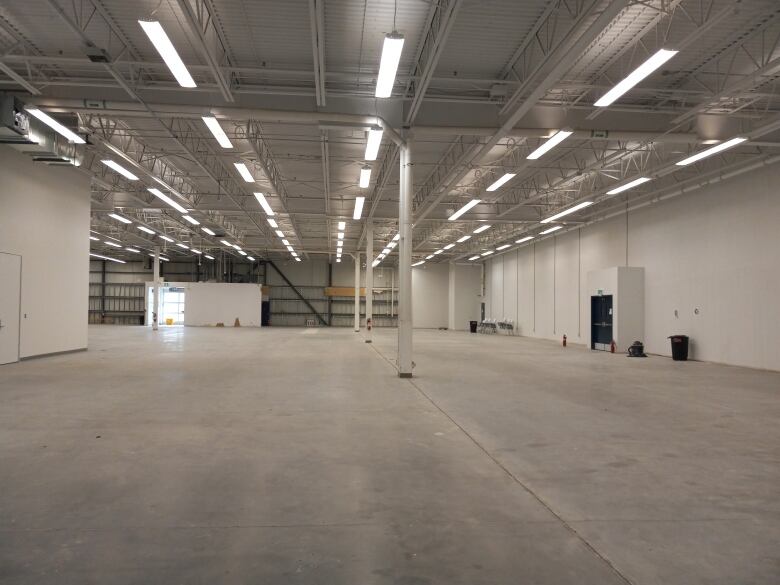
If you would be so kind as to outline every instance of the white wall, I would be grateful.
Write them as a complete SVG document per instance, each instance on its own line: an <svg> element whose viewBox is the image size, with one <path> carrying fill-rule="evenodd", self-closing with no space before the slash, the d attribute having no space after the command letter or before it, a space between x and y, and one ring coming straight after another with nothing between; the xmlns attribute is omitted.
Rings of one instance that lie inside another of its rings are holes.
<svg viewBox="0 0 780 585"><path fill-rule="evenodd" d="M587 343L589 335L589 300L585 278L589 271L615 266L645 267L645 345L648 352L670 356L669 334L691 335L691 357L701 360L780 370L780 345L774 342L780 317L777 293L780 288L780 270L776 255L780 247L780 197L777 186L780 182L780 166L775 165L604 221L491 258L486 266L487 317L500 318L517 314L521 334L559 340L565 332L571 342Z"/></svg>
<svg viewBox="0 0 780 585"><path fill-rule="evenodd" d="M480 316L481 290L481 266L469 265L449 264L449 278L448 287L449 291L448 306L448 327L452 330L468 330L470 320L479 321Z"/></svg>
<svg viewBox="0 0 780 585"><path fill-rule="evenodd" d="M73 168L49 166L32 162L30 157L6 146L0 147L0 251L22 255L22 278L20 344L20 358L87 348L90 195L90 178Z"/></svg>
<svg viewBox="0 0 780 585"><path fill-rule="evenodd" d="M412 268L412 311L413 327L418 328L448 328L449 268L447 263L433 264L428 264Z"/></svg>
<svg viewBox="0 0 780 585"><path fill-rule="evenodd" d="M232 327L238 318L241 326L260 327L262 302L261 284L233 283L188 283L184 285L185 291L185 311L184 324L190 326L214 326L218 323L223 323L225 327Z"/></svg>

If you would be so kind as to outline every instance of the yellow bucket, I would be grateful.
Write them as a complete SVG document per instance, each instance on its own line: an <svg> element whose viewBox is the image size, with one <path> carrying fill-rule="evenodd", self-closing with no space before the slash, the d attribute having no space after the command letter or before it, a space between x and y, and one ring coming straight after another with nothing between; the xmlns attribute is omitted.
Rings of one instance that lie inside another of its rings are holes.
<svg viewBox="0 0 780 585"><path fill-rule="evenodd" d="M166 318L165 323L170 326L174 324L174 319L172 318Z"/></svg>

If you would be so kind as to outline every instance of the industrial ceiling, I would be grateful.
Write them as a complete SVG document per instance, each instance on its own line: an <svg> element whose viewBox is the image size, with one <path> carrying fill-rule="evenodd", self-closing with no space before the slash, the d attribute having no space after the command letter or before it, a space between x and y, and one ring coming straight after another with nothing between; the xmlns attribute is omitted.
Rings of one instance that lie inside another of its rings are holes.
<svg viewBox="0 0 780 585"><path fill-rule="evenodd" d="M30 108L36 107L87 138L79 169L94 176L92 198L93 252L127 259L161 244L170 258L225 254L248 258L336 257L341 230L346 254L365 248L367 220L373 221L374 250L383 250L398 232L399 148L391 138L395 132L413 146L413 262L480 261L490 254L530 243L779 160L780 3L775 0L286 0L13 0L0 4L0 90L13 93ZM141 24L158 22L191 75L194 87L181 87ZM376 97L377 80L386 34L403 35L404 43L390 97ZM663 62L609 105L595 104L644 64L665 54ZM385 129L376 160L365 160L367 135L371 128ZM231 146L222 147L203 119L214 116ZM191 222L148 189L158 187L185 209ZM140 180L130 180L100 161L118 162ZM721 150L682 166L684 159L720 145ZM371 168L369 186L359 187L360 169ZM366 197L360 219L352 219L358 197ZM254 182L244 181L235 163L244 163ZM514 175L497 189L487 189L506 175ZM448 218L471 201L471 207L453 220ZM257 194L262 192L273 215L263 208ZM395 264L395 248L381 261ZM546 143L544 155L528 157Z"/></svg>

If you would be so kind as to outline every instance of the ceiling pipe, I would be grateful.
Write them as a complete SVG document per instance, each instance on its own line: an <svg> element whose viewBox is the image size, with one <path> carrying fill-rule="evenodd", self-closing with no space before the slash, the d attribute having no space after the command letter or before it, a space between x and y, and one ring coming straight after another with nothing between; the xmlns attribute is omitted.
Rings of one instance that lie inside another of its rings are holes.
<svg viewBox="0 0 780 585"><path fill-rule="evenodd" d="M212 116L224 120L245 120L250 119L260 122L290 124L323 125L336 124L363 128L378 125L384 129L391 140L400 146L406 143L393 126L381 117L339 113L225 107L191 106L151 103L143 105L131 102L105 101L96 101L73 99L39 98L26 98L26 104L32 104L51 112L68 112L121 117L164 117L194 119L199 119L205 116Z"/></svg>

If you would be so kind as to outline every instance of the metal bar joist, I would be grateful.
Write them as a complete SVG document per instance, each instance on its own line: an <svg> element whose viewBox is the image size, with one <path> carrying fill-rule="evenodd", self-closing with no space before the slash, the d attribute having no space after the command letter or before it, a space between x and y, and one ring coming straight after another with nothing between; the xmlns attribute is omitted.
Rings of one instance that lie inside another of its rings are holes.
<svg viewBox="0 0 780 585"><path fill-rule="evenodd" d="M228 102L233 102L234 98L231 89L231 78L225 74L224 67L231 66L230 58L213 13L213 6L206 0L177 0L178 5L182 12L189 27L196 39L196 44L212 75L224 99Z"/></svg>
<svg viewBox="0 0 780 585"><path fill-rule="evenodd" d="M309 0L309 9L312 44L312 50L315 86L315 97L317 106L326 106L326 81L324 49L325 41L324 6L324 0Z"/></svg>
<svg viewBox="0 0 780 585"><path fill-rule="evenodd" d="M440 0L431 6L432 13L429 20L429 25L424 34L419 53L411 74L407 94L411 93L411 99L405 118L405 126L411 126L420 110L422 103L447 40L454 23L457 12L462 4L462 0Z"/></svg>

